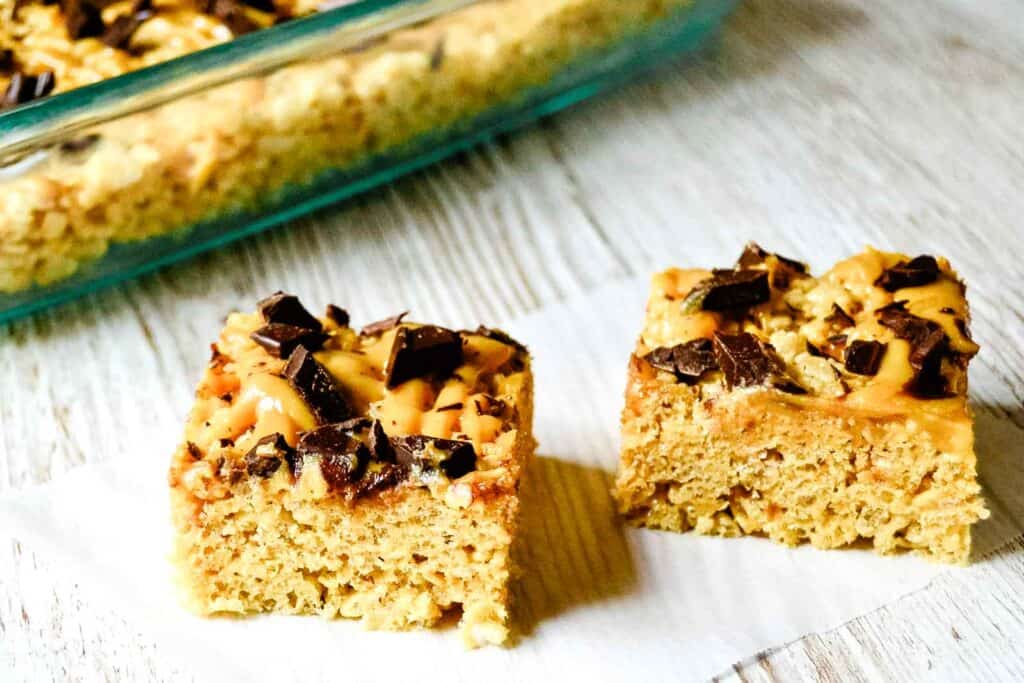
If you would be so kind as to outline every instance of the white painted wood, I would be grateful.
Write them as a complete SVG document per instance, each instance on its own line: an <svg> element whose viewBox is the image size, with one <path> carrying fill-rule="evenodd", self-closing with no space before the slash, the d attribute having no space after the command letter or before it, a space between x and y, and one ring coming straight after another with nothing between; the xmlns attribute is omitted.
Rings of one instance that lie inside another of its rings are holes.
<svg viewBox="0 0 1024 683"><path fill-rule="evenodd" d="M0 330L0 490L40 483L72 467L126 453L150 455L154 444L173 444L222 315L276 288L292 290L317 307L330 300L347 305L359 321L409 307L423 318L455 323L500 322L614 279L673 263L719 264L749 238L820 267L869 243L909 251L947 253L970 283L976 334L984 346L971 371L1001 376L1000 389L977 397L979 411L994 411L1024 426L1024 146L1024 4L1012 1L748 0L730 23L718 49L700 61L668 65L653 78L335 209L230 248ZM1019 680L1024 674L1024 543L1018 541L982 563L944 575L927 589L827 634L815 635L737 664L722 680ZM187 663L169 661L116 613L83 599L81 592L18 543L0 543L0 680L188 680Z"/></svg>

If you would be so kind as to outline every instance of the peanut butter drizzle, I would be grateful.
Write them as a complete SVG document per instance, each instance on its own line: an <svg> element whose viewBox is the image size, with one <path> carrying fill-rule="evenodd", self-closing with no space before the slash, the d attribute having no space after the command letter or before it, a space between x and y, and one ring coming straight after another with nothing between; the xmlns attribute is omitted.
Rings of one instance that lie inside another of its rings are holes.
<svg viewBox="0 0 1024 683"><path fill-rule="evenodd" d="M505 429L506 420L490 392L511 393L522 376L500 373L517 352L513 347L482 335L464 334L464 364L440 384L426 379L411 379L389 390L385 385L385 371L396 332L395 328L376 336L361 337L349 328L340 328L325 319L324 326L331 338L313 356L329 371L357 414L379 419L390 436L422 434L439 438L460 438L471 441L479 453L483 445L495 441ZM238 347L234 362L221 369L212 364L199 390L200 398L206 398L208 409L196 411L193 420L202 419L200 433L191 440L202 446L231 438L244 453L262 437L279 432L294 447L301 432L313 429L317 422L303 399L280 374L284 364L250 341L247 336L262 323L256 315L232 314L222 337L226 344ZM217 391L226 387L238 387L225 406ZM415 324L403 322L402 327L415 328Z"/></svg>
<svg viewBox="0 0 1024 683"><path fill-rule="evenodd" d="M756 401L760 409L770 410L773 403L818 409L835 415L860 418L910 417L941 447L957 451L970 451L972 440L971 419L966 403L966 371L958 367L944 368L957 395L946 398L924 399L907 394L904 387L915 375L910 363L911 345L905 340L896 338L891 330L879 324L874 311L896 301L905 301L906 310L916 316L939 324L948 337L950 350L970 358L979 348L964 332L969 315L962 285L946 259L938 258L940 277L929 285L899 289L891 293L874 284L884 271L909 258L901 254L869 250L839 263L819 278L799 278L785 291L772 290L772 300L751 309L743 322L710 311L684 312L681 303L697 283L709 276L711 271L671 269L655 276L648 306L648 320L637 346L636 355L640 357L656 347L677 345L693 339L711 336L716 331L735 332L741 329L769 341L775 333L797 333L801 339L794 352L777 349L788 366L827 362L802 352L807 341L821 348L837 330L827 319L835 303L854 319L854 325L840 330L849 339L877 340L888 345L875 376L852 375L844 371L841 363L829 361L845 387L840 396L830 393L825 386L806 386L808 394L792 395L758 389L749 392L765 395ZM702 385L721 385L721 373L712 372L703 377Z"/></svg>

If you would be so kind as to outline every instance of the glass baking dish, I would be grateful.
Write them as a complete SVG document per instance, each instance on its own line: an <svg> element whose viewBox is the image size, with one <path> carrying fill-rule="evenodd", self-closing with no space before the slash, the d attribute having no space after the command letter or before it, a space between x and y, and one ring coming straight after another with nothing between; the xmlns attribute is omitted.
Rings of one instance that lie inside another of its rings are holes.
<svg viewBox="0 0 1024 683"><path fill-rule="evenodd" d="M0 116L0 323L225 244L388 181L633 78L638 71L667 56L695 49L711 35L738 0L362 0L269 28L205 50L18 107Z"/></svg>

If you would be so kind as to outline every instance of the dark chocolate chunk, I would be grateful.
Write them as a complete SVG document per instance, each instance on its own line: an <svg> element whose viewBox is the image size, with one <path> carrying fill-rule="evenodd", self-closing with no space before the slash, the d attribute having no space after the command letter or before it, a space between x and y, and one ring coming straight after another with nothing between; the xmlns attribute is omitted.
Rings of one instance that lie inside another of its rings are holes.
<svg viewBox="0 0 1024 683"><path fill-rule="evenodd" d="M765 270L737 270L735 271L717 271L710 277L698 283L682 303L685 310L727 311L751 307L768 301L770 297L769 275Z"/></svg>
<svg viewBox="0 0 1024 683"><path fill-rule="evenodd" d="M476 466L476 454L471 442L443 439L420 435L394 437L392 441L398 463L409 467L416 466L429 470L440 469L447 477L454 479L474 470Z"/></svg>
<svg viewBox="0 0 1024 683"><path fill-rule="evenodd" d="M344 309L333 304L328 304L326 310L326 316L341 328L348 327L350 322L350 317L348 312Z"/></svg>
<svg viewBox="0 0 1024 683"><path fill-rule="evenodd" d="M394 316L369 324L362 328L359 334L362 336L370 336L379 334L390 330L398 326L409 311L406 311Z"/></svg>
<svg viewBox="0 0 1024 683"><path fill-rule="evenodd" d="M288 358L295 349L300 345L311 351L319 350L328 336L317 330L310 329L282 323L269 323L259 328L250 335L251 339L274 356L281 358Z"/></svg>
<svg viewBox="0 0 1024 683"><path fill-rule="evenodd" d="M244 457L245 468L248 475L263 478L269 478L279 469L282 463L291 461L290 456L293 450L281 434L276 433L261 438L251 450Z"/></svg>
<svg viewBox="0 0 1024 683"><path fill-rule="evenodd" d="M13 50L9 49L0 49L0 72L9 72L15 69L15 59Z"/></svg>
<svg viewBox="0 0 1024 683"><path fill-rule="evenodd" d="M138 28L146 21L155 16L156 10L151 0L135 0L128 14L117 17L113 23L106 28L101 40L110 47L124 49L128 48L131 39Z"/></svg>
<svg viewBox="0 0 1024 683"><path fill-rule="evenodd" d="M116 18L106 29L103 34L101 39L104 44L110 47L121 49L127 48L135 32L145 20L134 15L123 15Z"/></svg>
<svg viewBox="0 0 1024 683"><path fill-rule="evenodd" d="M886 349L886 344L871 340L853 340L845 350L844 363L846 370L852 373L861 375L872 376L877 373Z"/></svg>
<svg viewBox="0 0 1024 683"><path fill-rule="evenodd" d="M382 425L379 420L374 420L369 432L367 440L371 455L374 460L384 462L394 462L396 457L393 446Z"/></svg>
<svg viewBox="0 0 1024 683"><path fill-rule="evenodd" d="M815 357L827 357L825 353L823 353L821 349L809 341L805 341L805 346L807 353Z"/></svg>
<svg viewBox="0 0 1024 683"><path fill-rule="evenodd" d="M660 347L650 352L644 359L654 367L674 373L679 380L691 385L700 380L704 373L718 369L718 363L715 357L710 339L702 338L692 340L670 348Z"/></svg>
<svg viewBox="0 0 1024 683"><path fill-rule="evenodd" d="M505 332L501 330L480 325L474 332L463 332L463 334L473 334L486 337L495 341L511 346L517 350L523 352L528 352L527 347L523 344L516 340Z"/></svg>
<svg viewBox="0 0 1024 683"><path fill-rule="evenodd" d="M477 415L486 415L494 417L501 417L504 413L507 406L505 402L500 399L491 396L487 396L486 405L481 404L480 399L474 399L474 407Z"/></svg>
<svg viewBox="0 0 1024 683"><path fill-rule="evenodd" d="M242 0L243 3L248 6L263 12L274 13L276 10L275 5L273 0Z"/></svg>
<svg viewBox="0 0 1024 683"><path fill-rule="evenodd" d="M59 148L62 153L69 154L77 154L86 151L98 143L101 138L100 134L90 134L66 141L60 144Z"/></svg>
<svg viewBox="0 0 1024 683"><path fill-rule="evenodd" d="M854 319L841 307L837 303L833 303L830 314L825 317L824 320L841 328L851 327L855 325Z"/></svg>
<svg viewBox="0 0 1024 683"><path fill-rule="evenodd" d="M104 33L105 27L99 8L89 2L81 0L62 0L62 7L68 36L75 40L90 37L99 37Z"/></svg>
<svg viewBox="0 0 1024 683"><path fill-rule="evenodd" d="M926 285L935 281L940 273L936 258L926 255L916 257L908 262L902 262L883 272L874 284L890 292L894 292L899 289Z"/></svg>
<svg viewBox="0 0 1024 683"><path fill-rule="evenodd" d="M395 337L386 371L386 387L392 388L408 380L430 374L443 377L448 375L463 362L463 353L461 339L458 334L445 328L429 325L416 328L401 327Z"/></svg>
<svg viewBox="0 0 1024 683"><path fill-rule="evenodd" d="M0 109L17 106L49 95L55 87L55 78L53 72L47 71L35 76L16 72L11 78L7 89L0 104Z"/></svg>
<svg viewBox="0 0 1024 683"><path fill-rule="evenodd" d="M352 415L352 411L347 401L338 388L333 378L327 370L317 362L309 350L300 345L290 355L283 375L301 396L314 414L319 424L335 423L343 421Z"/></svg>
<svg viewBox="0 0 1024 683"><path fill-rule="evenodd" d="M203 456L202 452L196 444L190 441L186 443L187 450L190 456L195 460L201 460Z"/></svg>
<svg viewBox="0 0 1024 683"><path fill-rule="evenodd" d="M802 388L786 375L784 364L771 346L749 333L729 334L715 332L713 343L714 354L718 364L725 376L726 385L730 388L765 385L790 393L806 393Z"/></svg>
<svg viewBox="0 0 1024 683"><path fill-rule="evenodd" d="M942 328L936 322L917 317L905 309L906 301L898 301L877 310L876 314L880 324L891 329L897 337L908 341L911 345L910 364L915 373L914 377L904 387L910 394L922 398L940 398L948 395L948 382L941 372L942 360L948 350L948 338Z"/></svg>
<svg viewBox="0 0 1024 683"><path fill-rule="evenodd" d="M300 302L296 296L278 291L274 294L260 301L257 305L258 310L266 323L280 323L318 331L322 331L322 325Z"/></svg>
<svg viewBox="0 0 1024 683"><path fill-rule="evenodd" d="M450 404L434 409L438 412L441 412L458 410L462 410L465 405L461 402L458 402Z"/></svg>
<svg viewBox="0 0 1024 683"><path fill-rule="evenodd" d="M336 489L352 483L360 478L370 458L370 451L364 443L339 424L330 424L302 434L295 451L303 462L311 458L317 459L323 476L331 489Z"/></svg>
<svg viewBox="0 0 1024 683"><path fill-rule="evenodd" d="M207 3L206 12L214 16L226 25L233 34L237 36L259 30L260 26L246 15L245 7L236 0L210 0Z"/></svg>
<svg viewBox="0 0 1024 683"><path fill-rule="evenodd" d="M781 263L801 274L806 274L807 270L806 264L780 255L771 253L764 249L754 242L748 242L737 262L737 268L743 269L752 267L765 262L768 256L774 256Z"/></svg>
<svg viewBox="0 0 1024 683"><path fill-rule="evenodd" d="M954 315L956 314L956 310L951 307L942 307L939 312L950 315Z"/></svg>
<svg viewBox="0 0 1024 683"><path fill-rule="evenodd" d="M373 463L355 485L355 497L360 498L371 495L382 490L393 488L406 479L409 474L409 467L391 462L382 463Z"/></svg>

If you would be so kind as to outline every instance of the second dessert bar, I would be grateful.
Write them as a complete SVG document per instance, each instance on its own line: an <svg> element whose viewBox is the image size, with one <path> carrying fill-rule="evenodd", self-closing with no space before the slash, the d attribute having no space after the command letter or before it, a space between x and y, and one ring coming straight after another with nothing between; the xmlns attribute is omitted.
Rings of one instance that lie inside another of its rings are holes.
<svg viewBox="0 0 1024 683"><path fill-rule="evenodd" d="M971 524L986 515L976 477L972 418L967 403L967 363L979 348L969 336L965 289L946 259L868 251L840 263L818 279L809 275L804 265L750 244L734 267L714 271L670 269L654 277L644 327L631 360L622 422L623 448L615 492L622 512L636 523L655 528L723 535L762 534L789 545L804 541L829 549L867 539L880 552L909 549L943 561L962 563L969 557Z"/></svg>

